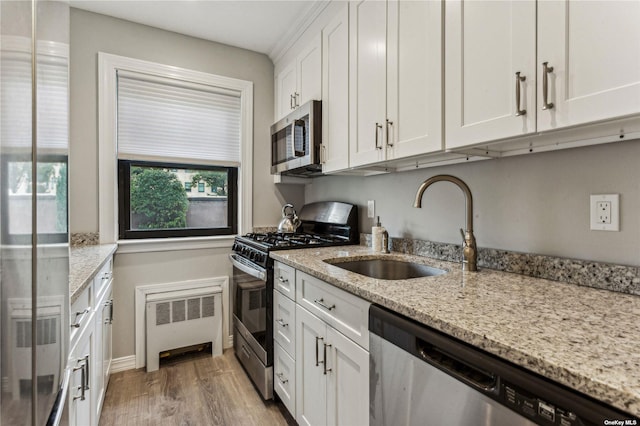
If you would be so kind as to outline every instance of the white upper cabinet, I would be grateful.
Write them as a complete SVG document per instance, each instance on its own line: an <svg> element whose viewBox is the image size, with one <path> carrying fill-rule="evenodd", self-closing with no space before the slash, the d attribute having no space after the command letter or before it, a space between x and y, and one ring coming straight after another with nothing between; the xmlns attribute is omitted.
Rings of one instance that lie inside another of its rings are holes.
<svg viewBox="0 0 640 426"><path fill-rule="evenodd" d="M275 111L277 120L285 116L290 112L306 102L310 100L320 100L322 95L322 58L321 37L319 33L309 44L305 46L296 57L295 61L284 65L275 75L276 100Z"/></svg>
<svg viewBox="0 0 640 426"><path fill-rule="evenodd" d="M275 78L276 98L276 103L275 107L276 115L275 119L276 121L283 117L294 109L294 98L296 90L296 63L292 62L286 66L276 74Z"/></svg>
<svg viewBox="0 0 640 426"><path fill-rule="evenodd" d="M385 136L388 160L441 151L444 147L442 129L443 92L442 83L442 56L443 4L439 1L388 1L387 68L387 112Z"/></svg>
<svg viewBox="0 0 640 426"><path fill-rule="evenodd" d="M349 167L349 19L349 10L346 4L340 13L328 23L322 31L322 116L323 122L321 155L323 172L325 173L343 170Z"/></svg>
<svg viewBox="0 0 640 426"><path fill-rule="evenodd" d="M475 1L453 0L446 3L446 93L446 148L455 148L632 115L640 112L640 1L570 1L566 0L532 1Z"/></svg>
<svg viewBox="0 0 640 426"><path fill-rule="evenodd" d="M537 71L539 75L538 104L538 130L541 131L630 115L640 113L640 1L561 1L538 1L538 54ZM542 111L542 104L545 95L543 84L543 62L554 69L548 73L547 100L554 106Z"/></svg>
<svg viewBox="0 0 640 426"><path fill-rule="evenodd" d="M350 117L351 121L350 142L350 167L378 162L384 160L384 149L383 130L386 112L386 2L375 0L365 0L350 3L350 39L351 45L350 64Z"/></svg>
<svg viewBox="0 0 640 426"><path fill-rule="evenodd" d="M422 2L408 2L364 0L350 3L350 112L350 166L355 167L382 161L439 151L442 147L442 86L442 3L438 1Z"/></svg>
<svg viewBox="0 0 640 426"><path fill-rule="evenodd" d="M445 58L446 70L445 115L447 148L455 148L480 142L527 134L536 131L536 105L535 101L536 73L535 57L536 11L536 1L456 1L446 2L446 49Z"/></svg>

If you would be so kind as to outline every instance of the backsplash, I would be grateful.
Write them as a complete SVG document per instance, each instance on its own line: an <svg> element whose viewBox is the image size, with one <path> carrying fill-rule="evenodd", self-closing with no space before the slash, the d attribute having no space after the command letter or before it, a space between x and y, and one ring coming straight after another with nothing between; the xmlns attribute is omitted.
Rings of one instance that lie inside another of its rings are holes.
<svg viewBox="0 0 640 426"><path fill-rule="evenodd" d="M71 233L70 237L71 241L71 246L76 247L80 247L99 244L99 233Z"/></svg>
<svg viewBox="0 0 640 426"><path fill-rule="evenodd" d="M640 295L640 268L636 267L607 263L516 252L478 247L478 267L563 282L629 294ZM462 249L460 245L402 238L390 238L390 247L392 251L456 262L462 262ZM371 234L361 234L361 244L371 246Z"/></svg>

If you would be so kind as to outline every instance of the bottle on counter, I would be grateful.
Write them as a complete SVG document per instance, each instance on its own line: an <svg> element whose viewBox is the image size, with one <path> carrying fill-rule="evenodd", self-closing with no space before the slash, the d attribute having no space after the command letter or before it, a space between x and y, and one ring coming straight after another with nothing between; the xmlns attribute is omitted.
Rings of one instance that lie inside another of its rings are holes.
<svg viewBox="0 0 640 426"><path fill-rule="evenodd" d="M372 250L375 252L383 252L383 235L386 231L384 227L381 226L380 218L378 215L376 225L372 227Z"/></svg>

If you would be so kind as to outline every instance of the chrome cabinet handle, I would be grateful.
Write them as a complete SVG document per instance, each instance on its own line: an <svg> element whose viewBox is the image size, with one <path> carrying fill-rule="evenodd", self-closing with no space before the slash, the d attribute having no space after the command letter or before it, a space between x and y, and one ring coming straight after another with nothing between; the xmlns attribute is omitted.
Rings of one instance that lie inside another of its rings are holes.
<svg viewBox="0 0 640 426"><path fill-rule="evenodd" d="M288 379L284 379L284 374L282 373L277 373L276 375L281 383L284 384L286 384L288 381Z"/></svg>
<svg viewBox="0 0 640 426"><path fill-rule="evenodd" d="M378 133L379 135L379 129L382 129L382 125L377 122L375 124L375 148L378 149L382 150L382 146L379 145L379 138Z"/></svg>
<svg viewBox="0 0 640 426"><path fill-rule="evenodd" d="M284 278L281 276L279 276L278 279L280 282L284 284L289 282L289 280Z"/></svg>
<svg viewBox="0 0 640 426"><path fill-rule="evenodd" d="M390 143L389 132L389 127L393 125L393 122L388 119L386 119L386 142L388 146L393 147L394 145L391 141Z"/></svg>
<svg viewBox="0 0 640 426"><path fill-rule="evenodd" d="M277 319L276 322L280 324L283 327L287 327L288 325L288 323L285 323L283 319Z"/></svg>
<svg viewBox="0 0 640 426"><path fill-rule="evenodd" d="M526 109L520 109L521 97L521 82L527 81L526 80L526 76L521 76L519 71L515 73L516 77L516 85L515 89L516 103L516 111L515 116L521 116L526 114Z"/></svg>
<svg viewBox="0 0 640 426"><path fill-rule="evenodd" d="M315 345L315 350L316 366L319 366L320 363L322 363L322 361L319 361L319 349L318 344L319 340L323 340L323 338L318 336L316 336Z"/></svg>
<svg viewBox="0 0 640 426"><path fill-rule="evenodd" d="M294 92L294 107L298 107L300 106L299 102L300 94L298 92Z"/></svg>
<svg viewBox="0 0 640 426"><path fill-rule="evenodd" d="M326 164L326 146L325 144L321 144L321 162L322 164Z"/></svg>
<svg viewBox="0 0 640 426"><path fill-rule="evenodd" d="M109 324L112 324L113 322L113 299L110 299L109 303L110 309L109 320Z"/></svg>
<svg viewBox="0 0 640 426"><path fill-rule="evenodd" d="M333 345L329 344L323 343L324 347L323 348L323 360L324 358L323 365L323 372L325 376L328 373L326 372L330 372L333 370L331 368L327 369L327 361L326 363L327 357L327 347L331 347Z"/></svg>
<svg viewBox="0 0 640 426"><path fill-rule="evenodd" d="M77 387L81 392L81 394L73 397L73 401L78 400L84 401L85 399L85 391L86 389L85 384L86 380L85 371L84 358L83 358L76 360L77 364L84 363L81 365L77 366L73 368L73 372L80 370L81 374L81 385Z"/></svg>
<svg viewBox="0 0 640 426"><path fill-rule="evenodd" d="M330 306L324 303L324 299L322 298L318 300L314 300L314 304L315 303L324 308L330 311L336 308L336 305L334 304Z"/></svg>
<svg viewBox="0 0 640 426"><path fill-rule="evenodd" d="M103 275L101 279L103 280L107 280L111 278L112 274L112 272L106 272L104 273L103 274Z"/></svg>
<svg viewBox="0 0 640 426"><path fill-rule="evenodd" d="M71 324L70 326L73 328L79 328L82 320L82 317L88 313L90 312L89 308L85 308L83 311L79 312L75 312L75 320L76 322ZM81 317L80 318L80 319L77 318Z"/></svg>
<svg viewBox="0 0 640 426"><path fill-rule="evenodd" d="M295 108L294 105L294 95L292 94L290 94L290 109L294 109Z"/></svg>
<svg viewBox="0 0 640 426"><path fill-rule="evenodd" d="M90 362L89 361L89 354L86 354L84 358L84 363L86 371L86 380L85 389L88 390L89 390L90 373L89 366Z"/></svg>
<svg viewBox="0 0 640 426"><path fill-rule="evenodd" d="M543 69L543 89L542 87L543 95L543 103L542 110L552 109L554 106L554 104L548 102L548 74L554 71L554 67L549 67L547 62L542 63Z"/></svg>

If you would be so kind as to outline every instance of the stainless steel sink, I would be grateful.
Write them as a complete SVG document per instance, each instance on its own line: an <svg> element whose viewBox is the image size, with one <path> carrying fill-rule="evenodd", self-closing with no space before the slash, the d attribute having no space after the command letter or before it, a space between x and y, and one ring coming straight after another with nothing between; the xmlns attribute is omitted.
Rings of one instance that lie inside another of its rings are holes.
<svg viewBox="0 0 640 426"><path fill-rule="evenodd" d="M436 276L447 273L444 270L421 264L388 259L366 259L343 262L327 262L337 267L369 277L378 279L391 280L401 280L422 277Z"/></svg>

